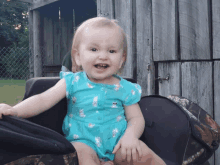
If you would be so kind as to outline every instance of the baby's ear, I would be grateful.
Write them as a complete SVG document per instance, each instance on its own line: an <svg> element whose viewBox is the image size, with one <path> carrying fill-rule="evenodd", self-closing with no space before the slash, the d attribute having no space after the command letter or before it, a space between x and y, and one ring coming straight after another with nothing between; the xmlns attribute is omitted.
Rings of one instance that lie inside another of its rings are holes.
<svg viewBox="0 0 220 165"><path fill-rule="evenodd" d="M80 56L78 50L74 49L72 49L72 56L74 59L77 65L80 66L81 65Z"/></svg>
<svg viewBox="0 0 220 165"><path fill-rule="evenodd" d="M124 53L121 60L120 67L121 68L123 64L124 62L125 64L126 58L126 53Z"/></svg>

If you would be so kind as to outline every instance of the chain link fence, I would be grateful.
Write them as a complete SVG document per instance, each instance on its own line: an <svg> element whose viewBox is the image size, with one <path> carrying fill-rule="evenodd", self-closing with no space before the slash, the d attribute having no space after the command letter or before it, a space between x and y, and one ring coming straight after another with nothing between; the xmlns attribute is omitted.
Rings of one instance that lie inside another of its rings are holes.
<svg viewBox="0 0 220 165"><path fill-rule="evenodd" d="M34 77L34 61L33 54L29 49L29 47L14 47L10 48L1 48L0 51L0 80L6 80L10 79L21 80L26 80L30 78ZM44 76L44 74L41 75Z"/></svg>
<svg viewBox="0 0 220 165"><path fill-rule="evenodd" d="M30 75L29 58L29 48L27 47L23 47L21 48L4 48L0 49L0 79L21 79L26 80L28 79Z"/></svg>
<svg viewBox="0 0 220 165"><path fill-rule="evenodd" d="M44 48L39 49L42 50L34 56L34 55L29 48L30 47L10 47L6 48L0 48L0 80L7 80L11 79L18 80L27 80L34 77L51 77L60 75L58 74L61 69L61 65L49 65L53 59L51 59L48 55L48 58L45 54L46 50L45 52Z"/></svg>

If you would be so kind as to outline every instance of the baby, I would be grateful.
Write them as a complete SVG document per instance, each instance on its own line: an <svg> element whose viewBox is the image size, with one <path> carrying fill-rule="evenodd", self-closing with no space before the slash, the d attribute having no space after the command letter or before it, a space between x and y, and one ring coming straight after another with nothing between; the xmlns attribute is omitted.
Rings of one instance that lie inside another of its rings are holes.
<svg viewBox="0 0 220 165"><path fill-rule="evenodd" d="M77 72L60 72L60 76L61 80L54 86L41 94L33 96L12 107L5 104L0 104L0 119L4 115L15 115L19 117L26 118L37 115L47 110L56 104L66 96L68 103L68 111L63 123L63 131L67 140L71 142L77 152L80 165L115 164L151 164L160 165L165 164L162 159L157 156L153 151L148 148L146 144L139 140L144 130L145 122L141 111L138 102L141 96L141 87L137 84L132 83L127 81L117 74L121 72L126 60L127 54L127 44L126 35L122 29L115 20L111 20L103 17L96 17L83 22L77 29L73 39L72 50L71 54L74 68Z"/></svg>

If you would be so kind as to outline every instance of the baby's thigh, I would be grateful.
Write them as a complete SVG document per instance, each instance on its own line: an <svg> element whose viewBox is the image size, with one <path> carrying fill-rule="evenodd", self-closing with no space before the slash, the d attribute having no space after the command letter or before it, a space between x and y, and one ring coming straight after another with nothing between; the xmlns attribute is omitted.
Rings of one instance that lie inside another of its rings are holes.
<svg viewBox="0 0 220 165"><path fill-rule="evenodd" d="M81 162L83 162L87 161L87 162L91 161L95 161L98 165L100 162L96 153L92 148L84 143L78 142L71 142L71 143L74 147L76 149L79 161L79 164L85 164Z"/></svg>

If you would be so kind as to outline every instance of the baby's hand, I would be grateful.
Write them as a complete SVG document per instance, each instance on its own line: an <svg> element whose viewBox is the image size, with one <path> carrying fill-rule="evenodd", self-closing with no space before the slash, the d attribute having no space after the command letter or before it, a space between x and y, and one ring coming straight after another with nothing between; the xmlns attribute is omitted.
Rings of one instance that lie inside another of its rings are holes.
<svg viewBox="0 0 220 165"><path fill-rule="evenodd" d="M16 116L17 114L14 109L14 108L6 104L0 104L0 119L2 119L2 115L11 115Z"/></svg>
<svg viewBox="0 0 220 165"><path fill-rule="evenodd" d="M139 159L140 158L142 157L142 151L140 146L139 139L133 136L123 136L119 141L115 147L112 153L115 154L117 150L121 147L121 150L122 160L125 160L127 156L127 162L130 162L131 160L131 156L133 160L135 162L136 162L138 158L136 157L137 153L138 150Z"/></svg>

